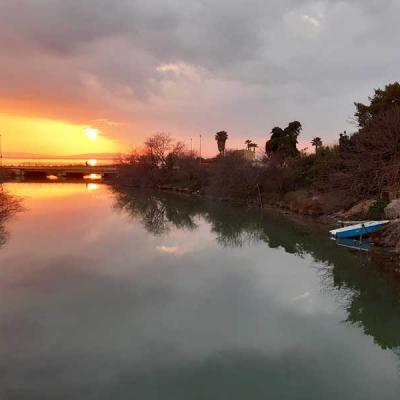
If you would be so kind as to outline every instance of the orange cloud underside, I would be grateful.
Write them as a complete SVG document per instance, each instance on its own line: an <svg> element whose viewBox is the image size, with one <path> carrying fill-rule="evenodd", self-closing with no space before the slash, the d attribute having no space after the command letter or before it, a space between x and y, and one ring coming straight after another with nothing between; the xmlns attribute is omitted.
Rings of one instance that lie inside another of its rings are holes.
<svg viewBox="0 0 400 400"><path fill-rule="evenodd" d="M94 153L117 152L124 150L120 144L100 134L96 140L92 140L84 133L89 125L83 125L75 124L65 121L32 117L26 117L3 114L0 114L0 132L3 136L3 151L8 152L21 152L36 153L52 155L65 155L85 153Z"/></svg>

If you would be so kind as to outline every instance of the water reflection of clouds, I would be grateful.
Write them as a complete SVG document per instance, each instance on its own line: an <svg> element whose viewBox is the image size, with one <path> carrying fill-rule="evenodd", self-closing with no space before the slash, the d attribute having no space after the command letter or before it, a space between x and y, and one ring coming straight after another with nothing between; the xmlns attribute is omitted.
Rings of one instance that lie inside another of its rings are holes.
<svg viewBox="0 0 400 400"><path fill-rule="evenodd" d="M156 246L156 250L157 250L163 253L170 254L178 254L182 251L176 246L167 246L164 245L160 246Z"/></svg>
<svg viewBox="0 0 400 400"><path fill-rule="evenodd" d="M310 292L307 291L302 294L298 296L293 299L295 302L302 301L310 298L311 295Z"/></svg>
<svg viewBox="0 0 400 400"><path fill-rule="evenodd" d="M38 387L46 388L46 393L54 394L62 390L65 395L77 396L90 379L97 388L105 387L109 391L106 396L102 390L95 389L96 398L108 398L121 390L121 378L131 394L140 395L141 381L146 380L146 371L151 371L151 385L164 385L172 393L189 378L188 373L200 376L207 371L210 375L215 367L223 374L232 368L259 375L256 393L252 391L252 384L236 388L241 395L257 394L266 384L270 391L278 390L300 374L306 388L319 391L320 396L327 395L330 389L323 377L342 382L352 376L352 391L362 392L366 399L373 399L363 384L354 387L353 379L360 382L365 379L381 388L385 381L386 393L390 393L390 385L397 380L389 371L387 355L371 349L371 343L360 337L357 329L344 329L323 312L306 318L284 301L285 295L276 301L276 295L283 287L276 287L276 282L260 278L263 273L259 266L249 265L243 270L243 258L212 253L190 262L187 256L180 261L150 269L144 264L138 266L129 278L125 273L121 277L116 270L108 276L96 270L100 265L114 267L115 254L100 262L98 258L57 257L46 263L41 260L32 260L33 264L40 262L42 269L20 276L20 285L13 285L13 294L5 290L6 300L16 299L19 307L12 307L12 312L2 313L3 328L11 329L18 337L18 347L26 350L16 361L11 352L2 350L0 365L7 366L12 387L19 387L30 393ZM50 384L47 373L31 374L22 382L12 373L22 367L18 363L24 364L24 371L36 370L40 364L45 371L58 370L57 379ZM220 256L221 264L200 269L196 266L211 260L216 256ZM229 392L230 387L219 381L215 385ZM315 360L327 359L326 363L316 365ZM96 268L86 268L94 261ZM2 336L2 343L7 343L7 337ZM202 371L204 363L209 366Z"/></svg>
<svg viewBox="0 0 400 400"><path fill-rule="evenodd" d="M382 348L394 348L400 344L400 340L393 332L400 331L400 300L398 290L388 286L368 259L347 252L338 250L332 242L326 238L326 233L322 236L284 218L271 214L263 218L257 213L238 211L228 206L164 193L122 192L116 191L117 204L136 220L141 220L148 232L157 235L161 232L152 228L152 219L142 219L143 215L151 215L155 204L158 211L156 221L169 230L175 226L175 230L194 229L193 221L201 219L209 224L211 231L207 238L214 240L227 249L253 247L261 244L269 247L268 255L276 252L294 255L293 262L303 259L318 277L321 292L335 298L335 306L348 311L347 322L362 327L367 334L372 334ZM304 308L306 304L310 313L319 305L321 296L313 296L311 300L303 303ZM378 307L383 309L378 318L370 318L369 313L375 314ZM291 274L296 270L291 268L287 281L296 280ZM391 317L387 319L386 314L390 313ZM206 239L204 234L200 243ZM283 261L278 259L278 265ZM302 289L308 291L307 286ZM359 306L360 301L364 306Z"/></svg>
<svg viewBox="0 0 400 400"><path fill-rule="evenodd" d="M95 399L126 397L149 398L155 389L172 399L186 399L188 392L204 393L202 387L211 392L209 398L221 391L233 399L266 396L284 391L287 398L296 398L299 383L314 398L350 398L357 392L362 399L395 398L398 379L390 352L384 352L358 327L340 323L346 316L347 310L338 307L333 296L321 292L321 280L313 267L317 262L309 250L299 257L281 245L271 248L264 240L254 241L240 247L221 246L214 238L225 234L231 239L239 229L262 229L257 220L236 210L236 216L218 208L196 210L196 230L189 221L186 210L192 207L184 203L179 211L172 203L165 207L177 222L161 235L148 232L139 215L133 218L111 209L107 192L100 190L94 198L82 188L81 199L75 199L63 211L71 227L51 223L60 217L61 208L48 208L46 218L43 210L32 207L28 217L13 224L13 238L0 254L2 301L0 309L0 369L8 371L7 384L13 394L42 392L51 398L61 392L68 398L79 398L81 393L90 390ZM231 381L238 373L242 380L232 387ZM38 235L33 234L39 221L43 226ZM272 243L280 240L267 231ZM7 347L12 337L17 338L12 347ZM46 252L36 251L45 242ZM82 242L88 231L91 241ZM32 238L29 242L21 240L27 235ZM171 257L175 251L181 252L179 257ZM222 226L228 215L227 226ZM285 246L291 249L289 240Z"/></svg>

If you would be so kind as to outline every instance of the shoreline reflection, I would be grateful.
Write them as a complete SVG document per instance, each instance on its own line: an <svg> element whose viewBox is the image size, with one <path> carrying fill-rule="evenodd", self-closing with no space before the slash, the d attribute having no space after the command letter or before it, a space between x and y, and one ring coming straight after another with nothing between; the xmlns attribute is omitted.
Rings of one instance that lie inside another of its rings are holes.
<svg viewBox="0 0 400 400"><path fill-rule="evenodd" d="M262 241L272 249L283 248L287 253L303 257L309 255L322 266L319 270L321 281L327 291L332 292L344 306L348 315L347 322L361 327L366 334L373 337L375 342L383 349L400 349L400 290L398 286L387 281L367 253L357 254L337 247L336 243L319 232L311 232L280 215L262 215L255 211L238 210L232 206L197 198L191 198L167 192L143 191L128 189L113 190L117 200L115 206L126 211L132 218L140 220L148 232L155 235L162 235L173 229L197 230L196 219L203 218L209 223L218 243L225 247L239 247Z"/></svg>
<svg viewBox="0 0 400 400"><path fill-rule="evenodd" d="M18 212L22 211L21 199L19 199L13 196L8 192L4 189L3 184L0 184L0 248L6 244L8 238L8 234L7 230L6 225L10 218L14 216Z"/></svg>

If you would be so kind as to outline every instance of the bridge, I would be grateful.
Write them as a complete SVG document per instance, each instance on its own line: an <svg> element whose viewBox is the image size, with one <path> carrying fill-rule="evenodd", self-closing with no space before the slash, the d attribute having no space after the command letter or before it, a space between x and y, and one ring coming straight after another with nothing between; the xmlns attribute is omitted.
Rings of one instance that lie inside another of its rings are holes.
<svg viewBox="0 0 400 400"><path fill-rule="evenodd" d="M117 174L118 170L116 166L84 166L80 165L64 166L41 166L38 165L34 166L6 166L2 167L5 176L20 179L30 179L46 178L50 176L59 178L60 179L84 179L84 177L88 177L107 179L112 177Z"/></svg>

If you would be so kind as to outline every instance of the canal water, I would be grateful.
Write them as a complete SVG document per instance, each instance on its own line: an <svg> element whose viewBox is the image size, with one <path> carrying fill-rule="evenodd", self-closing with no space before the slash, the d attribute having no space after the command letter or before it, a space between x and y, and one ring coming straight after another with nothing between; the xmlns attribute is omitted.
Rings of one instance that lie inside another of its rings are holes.
<svg viewBox="0 0 400 400"><path fill-rule="evenodd" d="M175 400L206 399L326 399L400 399L400 299L397 289L383 277L368 256L337 247L324 233L313 232L282 217L249 212L229 206L163 193L141 192L117 192L99 184L12 183L2 186L8 193L19 198L22 209L0 219L0 399L86 399L171 399Z"/></svg>

